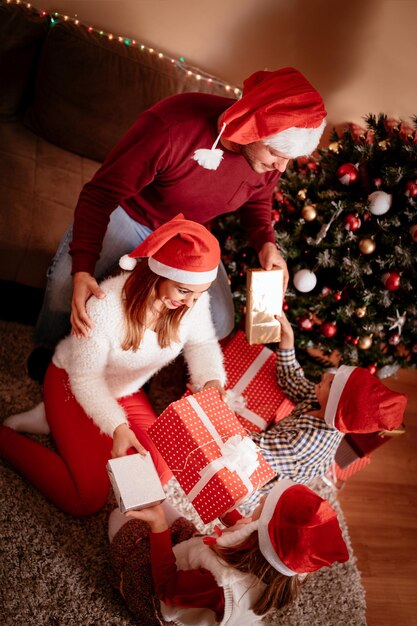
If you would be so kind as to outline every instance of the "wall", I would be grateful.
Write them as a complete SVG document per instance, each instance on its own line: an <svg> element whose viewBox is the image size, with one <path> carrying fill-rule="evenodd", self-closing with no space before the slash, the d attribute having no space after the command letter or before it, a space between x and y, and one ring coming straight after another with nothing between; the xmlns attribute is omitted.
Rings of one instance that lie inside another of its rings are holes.
<svg viewBox="0 0 417 626"><path fill-rule="evenodd" d="M326 103L330 125L350 120L359 124L365 114L383 112L391 116L406 119L417 113L417 82L416 78L417 40L414 29L417 22L417 0L352 0L345 2L337 0L54 0L34 0L34 6L50 11L55 10L113 33L135 38L177 58L184 55L186 62L240 86L245 76L258 69L271 69L291 65L300 69L321 92Z"/></svg>

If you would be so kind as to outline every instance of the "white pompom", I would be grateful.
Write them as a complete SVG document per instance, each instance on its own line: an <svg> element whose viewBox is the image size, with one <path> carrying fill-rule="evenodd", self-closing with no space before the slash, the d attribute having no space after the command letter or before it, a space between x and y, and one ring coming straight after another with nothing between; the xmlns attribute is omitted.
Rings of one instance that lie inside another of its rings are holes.
<svg viewBox="0 0 417 626"><path fill-rule="evenodd" d="M390 209L392 202L392 195L387 193L383 191L374 191L368 196L368 200L370 203L370 211L373 215L377 215L377 216L385 214Z"/></svg>
<svg viewBox="0 0 417 626"><path fill-rule="evenodd" d="M216 170L220 164L223 158L223 151L220 149L206 149L202 148L204 149L199 149L194 152L193 158L198 164L206 169L212 170Z"/></svg>
<svg viewBox="0 0 417 626"><path fill-rule="evenodd" d="M317 279L315 274L309 270L305 269L297 271L294 276L293 281L294 285L298 291L305 293L309 292L309 291L313 290L317 283Z"/></svg>
<svg viewBox="0 0 417 626"><path fill-rule="evenodd" d="M134 269L136 266L136 259L131 257L127 254L126 254L121 257L119 261L119 265L122 269L130 271Z"/></svg>

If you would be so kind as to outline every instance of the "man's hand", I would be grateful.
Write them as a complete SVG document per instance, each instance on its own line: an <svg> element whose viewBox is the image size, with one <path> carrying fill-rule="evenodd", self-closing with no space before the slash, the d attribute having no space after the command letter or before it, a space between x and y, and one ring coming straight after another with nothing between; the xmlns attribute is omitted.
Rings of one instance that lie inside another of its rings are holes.
<svg viewBox="0 0 417 626"><path fill-rule="evenodd" d="M100 299L104 298L105 294L99 286L95 279L87 272L76 272L73 277L73 289L71 318L72 332L78 338L83 337L87 337L90 329L94 326L87 314L86 305L87 300L93 295Z"/></svg>
<svg viewBox="0 0 417 626"><path fill-rule="evenodd" d="M286 291L289 279L287 264L282 256L279 252L275 244L271 242L266 242L262 247L258 255L260 264L263 269L268 270L272 269L273 267L277 267L284 270L284 293Z"/></svg>
<svg viewBox="0 0 417 626"><path fill-rule="evenodd" d="M294 346L294 334L293 329L285 314L283 312L281 316L276 316L276 319L280 322L281 326L281 339L279 344L279 348L284 350L285 349L292 349Z"/></svg>
<svg viewBox="0 0 417 626"><path fill-rule="evenodd" d="M124 515L131 519L138 519L146 522L149 524L151 532L157 533L162 532L168 529L168 525L166 521L165 513L160 504L153 506L149 507L139 510L135 510L129 511Z"/></svg>
<svg viewBox="0 0 417 626"><path fill-rule="evenodd" d="M125 456L130 448L134 448L138 452L143 455L145 455L147 451L139 442L132 430L130 429L128 424L122 424L117 426L113 433L113 445L111 453L112 458L115 458Z"/></svg>

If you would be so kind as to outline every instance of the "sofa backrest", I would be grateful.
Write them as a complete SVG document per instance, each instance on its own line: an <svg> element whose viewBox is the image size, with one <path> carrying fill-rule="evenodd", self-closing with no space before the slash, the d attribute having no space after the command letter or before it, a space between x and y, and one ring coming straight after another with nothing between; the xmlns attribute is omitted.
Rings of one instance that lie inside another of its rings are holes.
<svg viewBox="0 0 417 626"><path fill-rule="evenodd" d="M1 6L0 20L4 22L0 27L6 39L16 37L16 32L11 25L17 21L22 23L21 29L26 35L33 25L35 31L32 58L26 58L25 75L36 69L36 82L31 101L24 112L23 121L28 128L48 141L65 149L98 161L103 161L106 155L141 112L162 98L185 91L202 91L230 97L233 93L227 93L222 84L197 79L195 73L188 74L181 63L151 53L148 48L124 43L81 25L58 18L52 21L45 31L45 18L34 19L33 10L14 5ZM40 55L38 37L42 27L45 34ZM17 42L13 50L17 55L19 47ZM13 52L9 52L10 61Z"/></svg>

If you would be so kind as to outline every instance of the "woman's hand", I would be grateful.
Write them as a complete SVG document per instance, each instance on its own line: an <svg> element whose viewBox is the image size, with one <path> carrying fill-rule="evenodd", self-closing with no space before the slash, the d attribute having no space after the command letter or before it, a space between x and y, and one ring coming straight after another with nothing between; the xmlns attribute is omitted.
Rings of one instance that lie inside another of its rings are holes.
<svg viewBox="0 0 417 626"><path fill-rule="evenodd" d="M280 322L281 326L281 337L279 345L279 349L290 349L294 347L294 333L292 327L285 314L283 312L281 316L275 316L278 321Z"/></svg>
<svg viewBox="0 0 417 626"><path fill-rule="evenodd" d="M139 442L136 436L127 424L122 424L117 426L113 433L113 445L111 453L113 459L114 458L125 456L130 448L134 448L138 452L143 455L145 455L147 451Z"/></svg>
<svg viewBox="0 0 417 626"><path fill-rule="evenodd" d="M125 514L127 518L134 519L139 519L148 523L152 532L159 533L157 532L162 532L168 529L168 525L166 519L164 511L160 504L153 506L149 507L136 511L130 511Z"/></svg>
<svg viewBox="0 0 417 626"><path fill-rule="evenodd" d="M225 400L226 392L222 384L221 384L220 380L216 379L208 381L207 381L204 385L202 389L204 390L210 388L216 388L219 392L223 400Z"/></svg>

